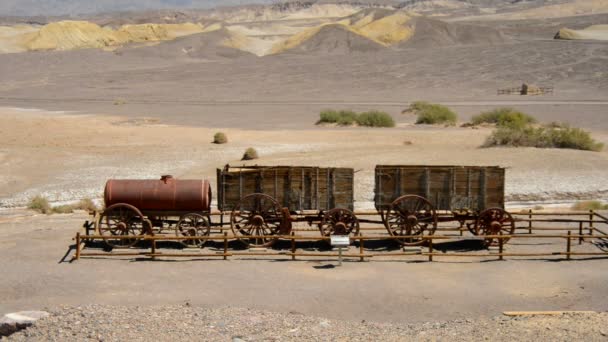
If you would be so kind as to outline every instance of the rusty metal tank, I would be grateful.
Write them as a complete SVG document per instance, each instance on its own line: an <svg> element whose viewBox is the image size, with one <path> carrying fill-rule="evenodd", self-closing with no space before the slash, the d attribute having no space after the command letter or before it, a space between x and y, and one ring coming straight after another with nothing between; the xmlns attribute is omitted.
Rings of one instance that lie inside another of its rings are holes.
<svg viewBox="0 0 608 342"><path fill-rule="evenodd" d="M106 207L118 203L126 203L134 206L143 211L179 211L202 212L209 211L212 197L210 183L206 180L188 180L176 179L169 175L165 175L159 180L153 180L113 179L107 181L104 192L104 199Z"/></svg>

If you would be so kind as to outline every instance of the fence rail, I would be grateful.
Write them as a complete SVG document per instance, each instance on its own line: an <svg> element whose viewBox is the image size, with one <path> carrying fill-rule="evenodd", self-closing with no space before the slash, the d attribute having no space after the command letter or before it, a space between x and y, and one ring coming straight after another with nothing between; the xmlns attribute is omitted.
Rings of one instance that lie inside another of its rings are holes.
<svg viewBox="0 0 608 342"><path fill-rule="evenodd" d="M608 250L590 251L572 251L573 241L578 241L579 245L591 239L600 239L608 242L608 234L597 226L608 227L608 218L593 211L569 213L536 213L529 211L512 213L516 218L516 222L525 224L516 227L516 234L480 235L463 237L463 232L469 230L462 226L454 228L442 227L435 232L459 232L459 235L424 235L396 236L376 234L364 235L360 231L358 235L349 238L358 244L358 253L349 252L341 255L345 258L354 258L364 261L369 258L380 257L412 256L425 257L430 261L437 257L494 258L502 261L507 257L552 257L561 256L568 260L575 256L600 257L608 257ZM295 229L288 235L269 235L247 236L248 239L273 239L290 241L290 248L281 250L269 250L261 252L254 250L245 251L237 250L229 250L229 243L237 238L223 229L219 234L198 236L140 235L135 238L149 243L148 251L123 250L107 252L89 252L85 245L87 241L110 239L134 239L135 236L109 236L77 233L74 239L76 243L76 250L73 260L78 260L83 257L117 256L145 257L154 259L159 257L168 258L186 257L191 258L222 258L226 261L229 257L248 256L288 257L295 261L297 257L335 257L340 255L332 251L324 252L297 251L297 242L316 241L328 241L331 237L323 236L309 236L300 234L309 231L316 231L316 229ZM463 253L459 252L439 253L435 251L437 243L462 240L485 240L494 239L498 241L497 251ZM536 252L505 252L506 239L512 240L558 239L565 241L560 250ZM158 251L157 241L187 241L185 240L214 241L222 243L222 247L209 252L204 251L193 253L190 248L184 253ZM400 252L390 251L382 252L366 249L366 241L381 240L402 240L410 239L423 240L424 244L417 252L406 249ZM539 227L534 225L535 222L546 223L571 224L567 227L561 226ZM384 230L384 226L370 226L362 231ZM558 215L559 219L535 218L535 216L545 217ZM553 231L560 232L565 231L568 233L549 233ZM428 251L423 251L423 246Z"/></svg>

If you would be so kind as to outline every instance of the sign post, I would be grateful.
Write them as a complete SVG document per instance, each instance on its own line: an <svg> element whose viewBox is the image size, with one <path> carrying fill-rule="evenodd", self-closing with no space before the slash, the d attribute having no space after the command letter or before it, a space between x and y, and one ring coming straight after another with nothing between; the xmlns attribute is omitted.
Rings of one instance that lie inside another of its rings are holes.
<svg viewBox="0 0 608 342"><path fill-rule="evenodd" d="M338 247L339 255L339 266L342 266L342 248L344 247L348 247L350 244L350 240L348 235L331 235L330 238L331 246L334 247Z"/></svg>

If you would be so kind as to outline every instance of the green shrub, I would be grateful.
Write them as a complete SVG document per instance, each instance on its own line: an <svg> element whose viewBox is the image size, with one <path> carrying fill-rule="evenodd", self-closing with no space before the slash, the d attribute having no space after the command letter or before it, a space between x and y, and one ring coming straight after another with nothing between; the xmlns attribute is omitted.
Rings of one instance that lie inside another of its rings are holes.
<svg viewBox="0 0 608 342"><path fill-rule="evenodd" d="M348 110L342 110L338 111L334 110L325 110L320 113L320 118L317 124L328 123L333 123L337 124L341 126L346 126L351 125L355 123L357 119L357 115L355 112Z"/></svg>
<svg viewBox="0 0 608 342"><path fill-rule="evenodd" d="M258 158L258 154L256 150L255 149L250 147L245 152L241 160L251 160L256 159Z"/></svg>
<svg viewBox="0 0 608 342"><path fill-rule="evenodd" d="M593 201L582 201L575 203L572 207L573 210L577 210L581 211L582 210L586 211L591 210L604 210L608 209L608 204L603 204L599 201L591 200Z"/></svg>
<svg viewBox="0 0 608 342"><path fill-rule="evenodd" d="M320 118L316 124L331 123L343 126L349 126L355 124L368 127L394 127L395 123L392 117L388 113L377 111L370 111L357 114L356 112L348 110L342 110L338 111L334 110L325 110L320 113Z"/></svg>
<svg viewBox="0 0 608 342"><path fill-rule="evenodd" d="M530 126L524 127L515 127L503 126L497 128L486 140L483 147L502 146L550 148L561 148L594 151L601 151L603 148L603 144L595 141L588 132L578 128L562 127L564 128L542 127L534 127Z"/></svg>
<svg viewBox="0 0 608 342"><path fill-rule="evenodd" d="M437 104L433 104L421 101L419 101L411 104L408 110L414 112L417 116L416 124L432 124L455 125L457 121L457 115L447 107Z"/></svg>
<svg viewBox="0 0 608 342"><path fill-rule="evenodd" d="M526 114L515 110L511 108L500 108L488 112L484 112L472 118L472 125L478 125L484 123L497 124L495 125L503 127L522 128L533 123L537 122L535 118Z"/></svg>
<svg viewBox="0 0 608 342"><path fill-rule="evenodd" d="M92 212L98 209L94 202L90 199L89 198L85 198L85 199L80 200L77 204L73 206L74 209L83 210L90 212Z"/></svg>
<svg viewBox="0 0 608 342"><path fill-rule="evenodd" d="M222 132L216 132L213 139L213 143L218 144L224 144L228 142L227 136Z"/></svg>
<svg viewBox="0 0 608 342"><path fill-rule="evenodd" d="M393 118L387 113L378 111L369 111L367 112L360 113L356 119L356 121L359 126L374 127L395 127L395 122Z"/></svg>
<svg viewBox="0 0 608 342"><path fill-rule="evenodd" d="M65 205L61 205L53 207L52 206L52 211L53 213L64 214L73 213L74 207L71 205L67 205L67 204Z"/></svg>
<svg viewBox="0 0 608 342"><path fill-rule="evenodd" d="M44 214L47 214L51 212L51 207L48 201L45 197L38 195L34 197L33 197L28 204L28 209L34 210Z"/></svg>
<svg viewBox="0 0 608 342"><path fill-rule="evenodd" d="M594 151L601 151L603 148L603 144L596 141L592 138L588 132L578 128L565 126L561 128L550 128L546 129L549 135L549 139L551 140L553 147L570 149L574 149Z"/></svg>

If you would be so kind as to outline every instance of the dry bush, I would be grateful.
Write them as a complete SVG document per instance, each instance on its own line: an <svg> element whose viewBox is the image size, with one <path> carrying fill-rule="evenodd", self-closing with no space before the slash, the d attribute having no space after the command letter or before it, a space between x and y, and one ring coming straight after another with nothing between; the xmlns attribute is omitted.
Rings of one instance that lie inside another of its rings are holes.
<svg viewBox="0 0 608 342"><path fill-rule="evenodd" d="M357 113L349 110L342 110L338 111L330 109L326 110L320 111L320 118L316 124L334 123L341 126L346 126L353 125L357 120Z"/></svg>
<svg viewBox="0 0 608 342"><path fill-rule="evenodd" d="M73 206L73 209L82 210L90 212L92 212L98 209L94 202L89 198L81 199L78 203Z"/></svg>
<svg viewBox="0 0 608 342"><path fill-rule="evenodd" d="M395 123L393 118L387 113L373 110L375 111L370 111L361 113L356 117L356 121L359 126L374 127L395 127Z"/></svg>
<svg viewBox="0 0 608 342"><path fill-rule="evenodd" d="M573 210L583 211L594 210L607 210L608 208L608 204L603 204L599 201L593 200L589 200L591 201L582 201L575 203L572 207Z"/></svg>
<svg viewBox="0 0 608 342"><path fill-rule="evenodd" d="M511 108L500 108L494 110L482 113L473 117L471 121L472 125L479 125L484 123L495 124L502 127L521 128L538 121L535 118L529 115Z"/></svg>
<svg viewBox="0 0 608 342"><path fill-rule="evenodd" d="M34 210L44 214L48 214L51 213L51 207L48 201L45 197L38 195L34 197L33 197L28 204L28 209Z"/></svg>
<svg viewBox="0 0 608 342"><path fill-rule="evenodd" d="M52 208L52 213L62 214L66 214L73 213L74 207L71 205L66 205L68 204L64 205L61 205L53 207Z"/></svg>
<svg viewBox="0 0 608 342"><path fill-rule="evenodd" d="M451 110L447 107L442 105L429 103L422 101L418 101L413 103L412 103L408 109L408 111L415 113L417 116L416 124L441 124L450 126L455 125L458 119L457 115Z"/></svg>
<svg viewBox="0 0 608 342"><path fill-rule="evenodd" d="M241 160L249 160L258 159L259 157L257 152L254 148L250 147L245 152Z"/></svg>
<svg viewBox="0 0 608 342"><path fill-rule="evenodd" d="M530 126L518 127L498 127L486 140L483 147L500 146L527 147L575 149L600 152L603 148L603 144L594 140L588 132L578 128L572 128L567 126L563 126L559 128L549 127L534 127Z"/></svg>
<svg viewBox="0 0 608 342"><path fill-rule="evenodd" d="M224 144L228 142L228 140L226 134L222 132L216 132L213 139L213 143L218 144Z"/></svg>

